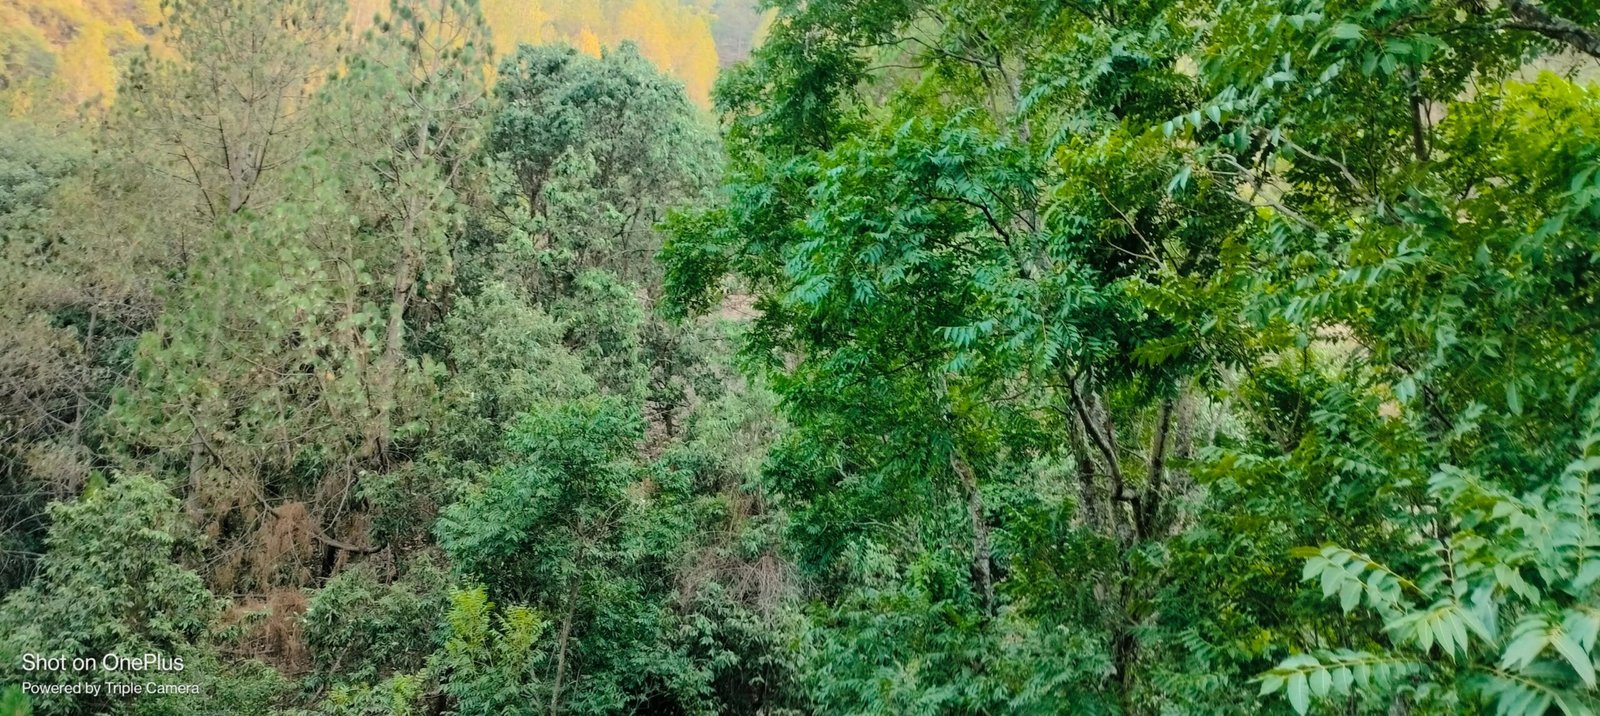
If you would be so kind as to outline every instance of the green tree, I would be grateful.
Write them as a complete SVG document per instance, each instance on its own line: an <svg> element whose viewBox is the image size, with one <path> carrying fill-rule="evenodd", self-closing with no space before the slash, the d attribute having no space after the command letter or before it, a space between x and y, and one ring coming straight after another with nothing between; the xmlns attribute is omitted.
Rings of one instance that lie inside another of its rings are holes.
<svg viewBox="0 0 1600 716"><path fill-rule="evenodd" d="M652 674L638 671L640 657L658 642L659 622L666 617L659 595L651 593L667 581L663 573L670 542L649 542L652 535L650 503L658 499L630 458L643 433L639 414L619 400L590 398L531 411L508 435L514 457L477 485L469 485L465 497L444 512L437 527L441 545L462 573L485 584L504 600L528 605L549 616L552 644L542 694L551 711L602 712L619 709L643 690Z"/></svg>
<svg viewBox="0 0 1600 716"><path fill-rule="evenodd" d="M87 161L87 149L80 138L53 132L23 119L0 122L0 252L5 258L0 278L15 289L0 304L0 317L10 329L0 335L0 404L0 424L5 426L6 439L0 443L0 491L12 496L0 510L0 594L25 582L45 533L44 507L52 497L63 497L83 475L75 464L82 460L81 436L93 390L94 361L86 360L74 330L51 320L55 302L40 301L46 283L34 261L38 235L47 232L55 217L55 195Z"/></svg>
<svg viewBox="0 0 1600 716"><path fill-rule="evenodd" d="M442 302L451 281L450 243L460 237L461 219L455 196L474 151L483 105L484 28L473 8L462 2L396 6L392 18L371 32L344 72L324 86L310 111L318 117L311 145L299 156L282 199L243 213L220 227L207 251L199 254L159 324L142 338L129 388L118 397L113 414L125 449L144 464L187 476L188 491L210 528L245 544L214 577L222 584L299 585L328 574L341 559L373 549L354 528L362 505L353 504L361 474L395 467L428 427L434 365L414 340L439 311L421 304ZM241 521L255 528L229 531L227 524Z"/></svg>
<svg viewBox="0 0 1600 716"><path fill-rule="evenodd" d="M771 374L797 433L776 451L765 481L791 511L800 564L815 583L801 633L854 635L845 616L884 582L911 582L896 615L944 603L977 627L887 631L859 661L827 657L808 675L816 709L858 712L880 707L886 692L831 687L881 678L903 709L1056 711L1004 671L997 649L935 669L895 670L913 654L932 656L967 634L994 639L1013 614L1036 639L1058 628L1089 640L1051 695L1082 694L1077 710L1235 712L1247 679L1282 658L1286 641L1365 643L1383 638L1380 620L1337 620L1295 588L1294 546L1323 541L1364 544L1381 564L1415 563L1409 540L1446 531L1426 480L1444 464L1496 476L1516 495L1560 473L1591 387L1587 282L1570 274L1592 235L1584 90L1551 77L1526 101L1506 78L1559 43L1583 52L1595 17L1578 5L1294 4L1249 1L1074 4L827 2L782 4L769 42L719 89L733 165L723 202L677 218L664 257L675 302L690 312L713 309L729 290L755 292L760 314L748 356Z"/></svg>
<svg viewBox="0 0 1600 716"><path fill-rule="evenodd" d="M490 187L498 215L489 218L513 239L508 244L519 264L503 268L543 302L566 294L586 269L607 269L626 282L654 287L658 272L650 260L660 243L654 228L670 207L702 197L713 167L714 147L679 85L664 77L626 44L596 59L567 48L521 46L501 63L494 92L497 105L487 149L508 176Z"/></svg>
<svg viewBox="0 0 1600 716"><path fill-rule="evenodd" d="M754 63L722 85L735 166L726 204L682 219L664 257L680 302L691 309L711 306L730 272L761 297L754 357L770 367L798 431L770 479L794 511L803 563L824 585L810 621L823 634L833 615L883 579L910 579L920 592L899 603L909 616L931 602L962 616L922 638L958 654L997 653L983 644L1024 633L1041 653L1064 649L1084 654L1062 679L1051 681L1035 661L1011 675L1000 658L950 658L936 671L896 674L906 702L928 710L1134 710L1140 697L1141 633L1153 613L1162 542L1173 536L1173 502L1186 488L1168 456L1190 457L1196 382L1216 380L1215 362L1249 349L1229 312L1242 266L1234 250L1252 219L1223 182L1199 181L1168 191L1183 159L1158 127L1195 95L1195 82L1176 68L1189 40L1166 29L1160 7L1127 4L1126 39L1111 43L1112 16L1053 10L1038 3L947 3L921 8L889 3L823 3L786 7ZM863 684L900 660L893 650L849 663ZM891 564L918 565L920 578L872 575L883 553ZM817 707L860 712L870 702L829 695ZM843 678L836 668L809 677L830 684ZM923 73L868 68L927 68Z"/></svg>
<svg viewBox="0 0 1600 716"><path fill-rule="evenodd" d="M233 669L219 664L215 650L221 603L206 589L201 576L182 563L194 555L197 542L166 486L145 476L124 476L103 487L92 488L81 500L51 506L52 523L37 578L0 602L0 624L6 635L0 645L7 681L45 683L198 684L211 691L216 714L232 709L261 710L277 695L276 675L245 664ZM187 704L183 695L115 697L102 690L98 695L35 696L32 707L41 714L110 713L208 713L208 706ZM141 659L147 652L183 666L182 671L68 670L23 673L21 654L99 659L108 654Z"/></svg>

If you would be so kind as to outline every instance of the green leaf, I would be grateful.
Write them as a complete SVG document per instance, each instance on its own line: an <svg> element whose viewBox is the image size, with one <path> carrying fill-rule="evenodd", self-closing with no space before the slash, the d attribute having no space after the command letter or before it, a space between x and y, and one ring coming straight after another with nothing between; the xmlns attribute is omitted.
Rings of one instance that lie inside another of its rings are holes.
<svg viewBox="0 0 1600 716"><path fill-rule="evenodd" d="M1347 23L1337 23L1330 31L1330 35L1335 39L1348 40L1355 40L1360 39L1363 35L1363 29L1358 25Z"/></svg>
<svg viewBox="0 0 1600 716"><path fill-rule="evenodd" d="M1548 644L1547 635L1543 630L1530 630L1513 641L1504 651L1499 666L1503 669L1520 669L1533 662Z"/></svg>
<svg viewBox="0 0 1600 716"><path fill-rule="evenodd" d="M1286 696L1297 713L1304 714L1309 710L1309 684L1305 672L1297 672L1288 677Z"/></svg>
<svg viewBox="0 0 1600 716"><path fill-rule="evenodd" d="M1581 564L1577 574L1573 580L1573 588L1580 590L1586 589L1600 578L1600 558L1585 559Z"/></svg>
<svg viewBox="0 0 1600 716"><path fill-rule="evenodd" d="M1319 697L1324 697L1328 695L1333 683L1331 674L1326 669L1318 669L1311 673L1308 679L1309 686L1313 695Z"/></svg>
<svg viewBox="0 0 1600 716"><path fill-rule="evenodd" d="M1564 632L1558 632L1552 635L1550 645L1567 660L1579 677L1587 687L1592 688L1596 687L1596 673L1589 654L1575 641Z"/></svg>
<svg viewBox="0 0 1600 716"><path fill-rule="evenodd" d="M1348 613L1359 605L1361 596L1363 591L1362 584L1359 580L1349 580L1340 589L1340 605L1343 612Z"/></svg>
<svg viewBox="0 0 1600 716"><path fill-rule="evenodd" d="M1334 693L1341 694L1348 694L1353 683L1354 679L1353 673L1351 667L1341 667L1332 671L1332 689Z"/></svg>

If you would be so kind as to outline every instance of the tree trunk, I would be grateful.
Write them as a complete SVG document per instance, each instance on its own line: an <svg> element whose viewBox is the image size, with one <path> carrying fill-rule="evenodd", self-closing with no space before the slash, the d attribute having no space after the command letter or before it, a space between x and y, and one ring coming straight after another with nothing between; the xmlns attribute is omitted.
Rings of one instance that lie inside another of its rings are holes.
<svg viewBox="0 0 1600 716"><path fill-rule="evenodd" d="M1087 441L1082 430L1076 426L1072 426L1067 429L1078 476L1081 517L1084 525L1092 532L1103 533L1106 528L1102 506L1102 495L1098 477Z"/></svg>
<svg viewBox="0 0 1600 716"><path fill-rule="evenodd" d="M560 709L560 700L567 664L567 655L571 632L576 613L581 582L581 576L575 575L568 589L566 607L559 633L557 643L555 672L552 682L549 716L556 716ZM581 569L581 553L577 567Z"/></svg>
<svg viewBox="0 0 1600 716"><path fill-rule="evenodd" d="M950 458L951 467L960 479L967 494L967 507L974 535L971 572L977 587L985 614L993 614L994 596L990 531L987 523L979 484L971 467L963 461L957 452L952 451Z"/></svg>
<svg viewBox="0 0 1600 716"><path fill-rule="evenodd" d="M378 366L377 387L377 412L369 441L369 451L385 465L392 435L392 418L398 373L404 347L404 316L416 290L416 280L422 264L422 242L417 238L419 218L434 203L418 196L419 187L408 187L410 194L405 201L405 215L398 239L401 250L392 287L383 347ZM417 123L411 159L418 163L428 162L428 115L426 111Z"/></svg>
<svg viewBox="0 0 1600 716"><path fill-rule="evenodd" d="M1158 410L1151 447L1146 486L1139 504L1140 514L1135 516L1138 521L1136 533L1140 541L1155 536L1160 515L1170 429L1173 417L1174 399L1168 398L1162 401Z"/></svg>

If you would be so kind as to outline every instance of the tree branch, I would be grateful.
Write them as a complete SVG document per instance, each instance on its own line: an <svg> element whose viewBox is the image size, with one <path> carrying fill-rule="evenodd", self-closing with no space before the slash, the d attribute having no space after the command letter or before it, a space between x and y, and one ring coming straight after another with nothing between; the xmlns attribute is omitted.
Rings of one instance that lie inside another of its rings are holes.
<svg viewBox="0 0 1600 716"><path fill-rule="evenodd" d="M1503 24L1505 28L1533 32L1566 44L1572 48L1596 58L1600 58L1600 33L1568 19L1554 15L1532 0L1508 0L1507 9L1515 21Z"/></svg>
<svg viewBox="0 0 1600 716"><path fill-rule="evenodd" d="M1069 394L1080 420L1089 436L1106 461L1108 470L1113 480L1113 499L1121 499L1123 495L1123 478L1115 447L1107 437L1101 433L1092 417L1088 406L1076 385L1076 379L1068 379Z"/></svg>

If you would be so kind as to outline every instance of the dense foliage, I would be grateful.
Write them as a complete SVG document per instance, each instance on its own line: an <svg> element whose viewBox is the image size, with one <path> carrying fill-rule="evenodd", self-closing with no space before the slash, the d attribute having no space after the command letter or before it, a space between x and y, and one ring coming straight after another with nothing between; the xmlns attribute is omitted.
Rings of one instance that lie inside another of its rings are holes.
<svg viewBox="0 0 1600 716"><path fill-rule="evenodd" d="M720 88L732 164L723 201L679 216L664 258L677 306L703 311L730 289L754 292L760 313L745 355L768 373L792 424L763 475L793 521L787 535L805 585L797 676L810 709L828 712L1226 713L1308 707L1324 698L1349 711L1587 713L1595 706L1593 547L1589 412L1597 397L1592 279L1597 223L1595 88L1548 69L1593 66L1596 11L1583 3L982 2L861 0L786 4L766 46Z"/></svg>
<svg viewBox="0 0 1600 716"><path fill-rule="evenodd" d="M717 62L704 29L715 14L753 33L758 14L737 2L534 3L521 14L471 0L394 0L387 8L328 0L184 0L156 8L88 6L74 28L109 17L165 17L160 26L114 21L126 58L112 103L86 106L72 122L34 104L57 56L100 58L34 30L1 36L0 92L0 254L0 714L855 714L1594 713L1600 705L1600 148L1600 8L1582 0L1094 0L777 0L758 49L718 80L715 127L700 105ZM183 670L28 670L29 656L149 655ZM85 682L144 688L145 694L23 692ZM4 27L38 27L62 7L45 12L0 11Z"/></svg>

